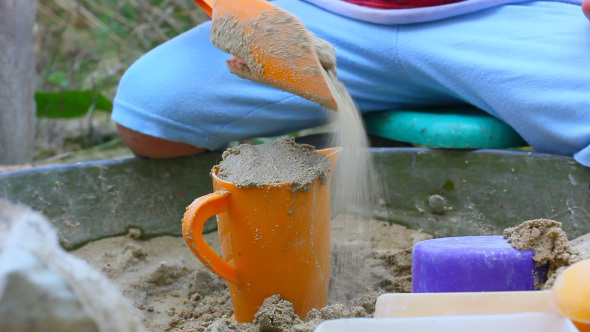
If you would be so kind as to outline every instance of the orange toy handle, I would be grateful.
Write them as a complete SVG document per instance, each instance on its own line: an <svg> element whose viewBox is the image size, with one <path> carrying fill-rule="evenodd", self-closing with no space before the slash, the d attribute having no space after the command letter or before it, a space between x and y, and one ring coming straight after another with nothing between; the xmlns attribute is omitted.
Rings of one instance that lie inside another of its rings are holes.
<svg viewBox="0 0 590 332"><path fill-rule="evenodd" d="M212 16L213 0L194 0L194 1L208 16L210 19Z"/></svg>
<svg viewBox="0 0 590 332"><path fill-rule="evenodd" d="M187 208L182 220L182 230L185 241L192 252L205 266L225 280L235 283L239 283L236 268L221 257L206 243L203 237L203 228L206 221L213 216L227 211L227 203L230 193L228 192L219 191L195 199Z"/></svg>

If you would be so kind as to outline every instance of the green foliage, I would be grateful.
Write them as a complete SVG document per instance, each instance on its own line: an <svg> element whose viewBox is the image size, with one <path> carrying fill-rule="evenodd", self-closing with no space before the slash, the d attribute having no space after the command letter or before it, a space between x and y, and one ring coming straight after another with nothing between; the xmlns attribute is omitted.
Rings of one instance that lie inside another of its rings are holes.
<svg viewBox="0 0 590 332"><path fill-rule="evenodd" d="M196 4L191 0L72 0L70 1L39 1L37 20L39 26L36 42L38 51L36 55L37 67L37 90L47 92L57 92L65 90L97 90L112 99L115 94L117 85L123 73L136 59L155 47L205 21L206 17Z"/></svg>
<svg viewBox="0 0 590 332"><path fill-rule="evenodd" d="M37 105L37 116L51 118L75 118L87 114L90 110L112 111L112 102L103 95L98 92L87 90L81 91L66 91L51 93L53 92L36 92L35 97Z"/></svg>
<svg viewBox="0 0 590 332"><path fill-rule="evenodd" d="M37 82L36 91L44 91L36 94L37 108L37 122L36 159L38 163L75 162L83 160L104 159L131 155L117 136L116 126L109 116L118 83L126 69L138 58L153 48L207 20L204 14L192 0L51 0L38 2L35 33Z"/></svg>

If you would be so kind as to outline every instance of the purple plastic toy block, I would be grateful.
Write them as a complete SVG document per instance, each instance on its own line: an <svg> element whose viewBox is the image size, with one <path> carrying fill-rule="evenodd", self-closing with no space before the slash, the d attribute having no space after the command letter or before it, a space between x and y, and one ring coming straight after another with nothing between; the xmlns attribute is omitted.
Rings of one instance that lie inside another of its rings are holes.
<svg viewBox="0 0 590 332"><path fill-rule="evenodd" d="M412 256L412 291L421 293L428 292L469 292L492 291L522 291L535 289L535 282L540 282L545 278L546 268L536 268L533 259L534 251L520 251L514 248L501 236L465 236L434 239L421 242L415 245Z"/></svg>

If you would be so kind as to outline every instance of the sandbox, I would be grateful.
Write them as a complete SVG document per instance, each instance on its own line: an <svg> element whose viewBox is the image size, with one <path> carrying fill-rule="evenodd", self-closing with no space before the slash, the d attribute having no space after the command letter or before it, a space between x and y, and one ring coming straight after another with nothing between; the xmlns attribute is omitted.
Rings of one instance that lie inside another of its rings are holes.
<svg viewBox="0 0 590 332"><path fill-rule="evenodd" d="M30 206L46 215L59 232L62 245L69 250L81 248L76 252L121 285L125 294L146 317L145 326L152 331L175 331L202 330L215 320L231 314L231 306L224 282L204 268L189 252L181 238L179 219L187 205L195 198L211 191L210 168L220 160L220 154L210 153L201 156L166 160L134 159L94 162L0 174L0 196ZM370 316L377 292L395 292L408 291L411 247L417 242L429 238L468 235L500 235L505 228L517 225L526 220L544 218L560 221L569 238L573 239L590 232L590 170L575 163L572 159L524 152L498 151L468 151L374 148L372 152L379 175L385 187L380 208L375 211L374 220L366 221L377 236L369 236L373 250L364 257L377 283L367 284L367 297L338 310L333 308L319 314L325 318ZM351 234L340 234L333 223L334 247L346 243ZM215 243L215 223L211 221L207 224L209 243ZM107 237L107 242L86 244ZM170 255L161 258L163 251Z"/></svg>

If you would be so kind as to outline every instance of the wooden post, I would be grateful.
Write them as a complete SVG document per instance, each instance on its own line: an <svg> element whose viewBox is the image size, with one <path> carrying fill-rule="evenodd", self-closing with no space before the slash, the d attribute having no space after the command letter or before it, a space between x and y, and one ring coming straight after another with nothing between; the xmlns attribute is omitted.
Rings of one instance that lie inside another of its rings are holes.
<svg viewBox="0 0 590 332"><path fill-rule="evenodd" d="M35 63L33 30L36 16L37 0L0 0L0 164L16 164L30 162L33 156L33 150L35 122L35 104L34 100L35 82Z"/></svg>

